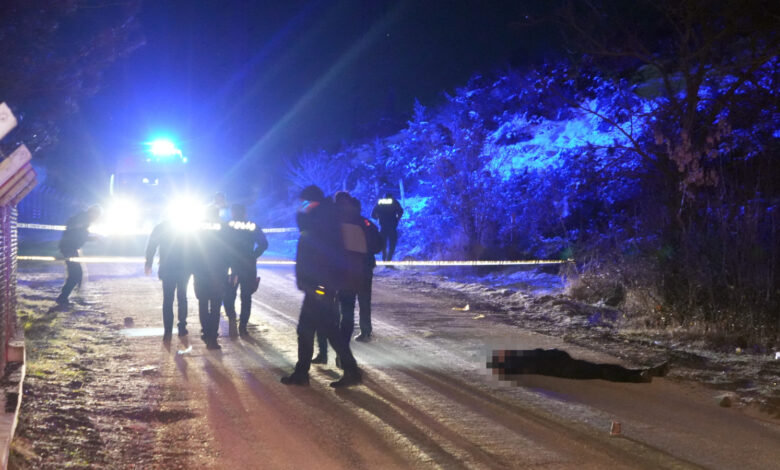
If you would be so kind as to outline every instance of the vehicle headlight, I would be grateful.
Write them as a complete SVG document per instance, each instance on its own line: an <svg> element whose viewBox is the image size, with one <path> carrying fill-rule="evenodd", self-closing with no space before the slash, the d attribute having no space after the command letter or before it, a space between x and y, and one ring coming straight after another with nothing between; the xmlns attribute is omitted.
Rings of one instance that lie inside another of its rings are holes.
<svg viewBox="0 0 780 470"><path fill-rule="evenodd" d="M178 230L192 230L196 229L203 218L204 212L204 207L196 198L190 197L179 197L168 203L167 214L168 218Z"/></svg>
<svg viewBox="0 0 780 470"><path fill-rule="evenodd" d="M124 198L113 198L105 207L102 220L95 224L90 228L90 232L102 235L125 235L137 233L139 229L139 224L141 213L140 209L136 202L132 200Z"/></svg>

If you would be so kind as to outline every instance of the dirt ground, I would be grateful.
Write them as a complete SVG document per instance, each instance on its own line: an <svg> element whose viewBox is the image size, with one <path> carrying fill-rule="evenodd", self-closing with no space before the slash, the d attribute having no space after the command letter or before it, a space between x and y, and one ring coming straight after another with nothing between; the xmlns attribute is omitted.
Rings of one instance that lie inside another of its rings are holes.
<svg viewBox="0 0 780 470"><path fill-rule="evenodd" d="M19 320L25 330L27 354L27 371L19 425L13 442L9 468L25 469L54 468L147 468L157 465L174 468L167 465L178 457L175 449L154 449L155 437L149 423L175 421L192 415L188 410L160 410L156 403L160 400L162 391L155 378L156 370L144 368L143 359L128 341L116 333L123 326L98 307L97 299L84 296L67 308L53 308L51 299L61 285L59 280L23 282L19 287Z"/></svg>

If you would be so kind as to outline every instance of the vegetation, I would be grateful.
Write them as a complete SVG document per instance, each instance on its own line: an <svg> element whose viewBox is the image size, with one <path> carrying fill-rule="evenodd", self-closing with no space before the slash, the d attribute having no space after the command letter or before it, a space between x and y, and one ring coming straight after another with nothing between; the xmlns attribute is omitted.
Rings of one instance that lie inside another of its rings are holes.
<svg viewBox="0 0 780 470"><path fill-rule="evenodd" d="M25 122L0 147L0 156L11 151L22 141L40 158L39 151L50 148L57 140L60 120L76 111L81 100L100 89L102 74L113 61L127 54L144 43L136 18L141 2L137 0L110 2L99 0L78 1L70 0L51 2L44 0L4 0L0 5L0 41L3 45L3 52L0 56L0 101L7 102L16 115Z"/></svg>
<svg viewBox="0 0 780 470"><path fill-rule="evenodd" d="M290 180L298 187L315 181L327 188L349 189L369 208L387 188L398 193L402 182L408 215L402 222L401 255L416 257L575 257L582 276L572 290L593 301L615 302L650 325L711 329L766 343L776 341L780 326L780 170L775 162L780 146L777 124L780 114L780 7L769 2L712 1L694 0L631 3L607 1L563 3L553 20L570 45L568 59L474 77L433 110L417 103L406 127L394 135L344 147L340 152L313 154L290 166Z"/></svg>

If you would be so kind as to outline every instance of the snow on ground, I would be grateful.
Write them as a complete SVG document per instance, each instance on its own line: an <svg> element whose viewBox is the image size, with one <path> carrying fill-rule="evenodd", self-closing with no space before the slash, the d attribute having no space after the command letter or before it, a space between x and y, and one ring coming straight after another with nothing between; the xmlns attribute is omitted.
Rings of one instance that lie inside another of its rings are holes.
<svg viewBox="0 0 780 470"><path fill-rule="evenodd" d="M736 348L716 349L703 336L680 331L637 329L634 322L629 323L619 309L598 305L589 305L573 299L565 294L565 282L560 276L550 273L547 268L503 268L499 270L479 272L472 269L455 269L451 268L425 269L406 268L402 269L377 268L376 274L397 283L422 285L442 291L453 298L453 308L465 308L498 321L549 335L561 337L571 344L603 352L637 365L653 365L665 360L671 360L670 379L696 381L729 394L731 403L722 403L757 410L780 419L780 359L776 359L777 351L747 351Z"/></svg>

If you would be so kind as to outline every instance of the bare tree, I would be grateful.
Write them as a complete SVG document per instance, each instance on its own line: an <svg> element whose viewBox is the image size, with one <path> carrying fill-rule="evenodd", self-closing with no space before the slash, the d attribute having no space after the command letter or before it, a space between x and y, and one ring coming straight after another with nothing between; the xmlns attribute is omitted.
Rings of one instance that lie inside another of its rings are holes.
<svg viewBox="0 0 780 470"><path fill-rule="evenodd" d="M5 144L9 146L23 140L34 152L51 146L57 139L58 122L69 114L77 110L79 102L84 98L95 93L100 88L102 74L111 63L145 43L136 16L142 0L66 0L53 2L44 0L4 0L0 5L0 43L4 52L0 55L0 100L6 101L25 122Z"/></svg>

